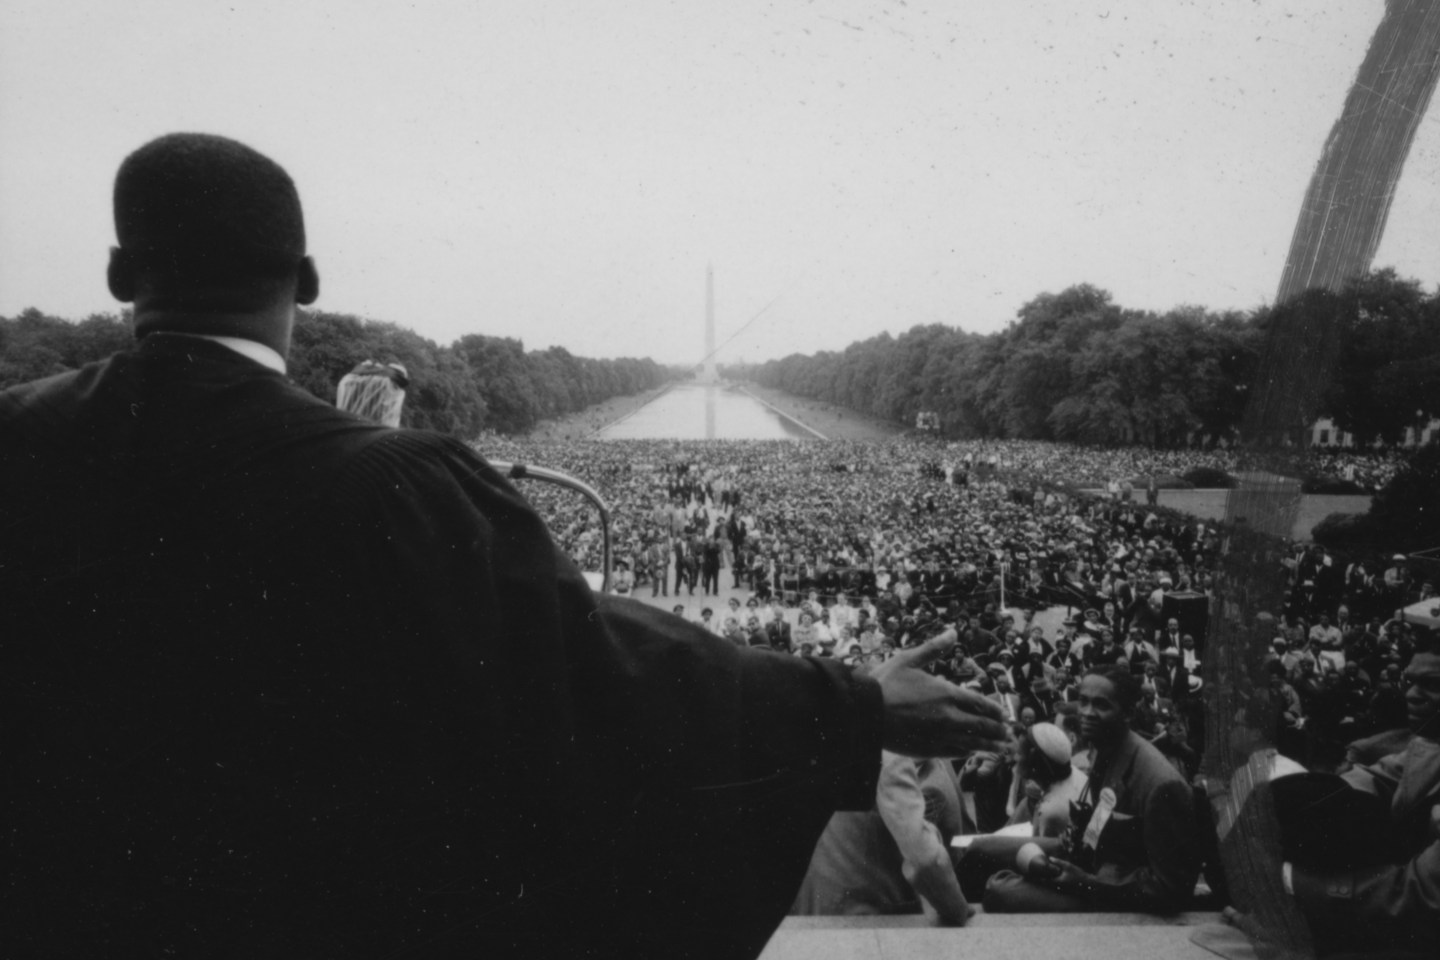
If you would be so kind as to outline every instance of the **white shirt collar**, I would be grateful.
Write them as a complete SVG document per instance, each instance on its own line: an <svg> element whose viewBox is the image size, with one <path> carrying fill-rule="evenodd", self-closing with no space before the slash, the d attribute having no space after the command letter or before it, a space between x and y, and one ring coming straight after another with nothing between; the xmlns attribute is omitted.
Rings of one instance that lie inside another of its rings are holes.
<svg viewBox="0 0 1440 960"><path fill-rule="evenodd" d="M283 375L287 373L286 361L279 353L269 346L252 340L228 336L187 333L183 335L194 336L218 343L244 356L265 367Z"/></svg>

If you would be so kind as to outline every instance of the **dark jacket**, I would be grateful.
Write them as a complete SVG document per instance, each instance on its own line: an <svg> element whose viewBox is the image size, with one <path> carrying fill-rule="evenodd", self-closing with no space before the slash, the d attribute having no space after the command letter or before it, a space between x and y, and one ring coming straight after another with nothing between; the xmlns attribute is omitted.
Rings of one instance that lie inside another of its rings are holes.
<svg viewBox="0 0 1440 960"><path fill-rule="evenodd" d="M1101 889L1093 897L1097 909L1160 912L1181 911L1190 900L1200 868L1192 787L1159 750L1133 732L1127 732L1119 745L1107 755L1097 757L1091 770L1087 799L1093 800L1106 788L1114 789L1117 799L1114 812L1100 836L1096 854Z"/></svg>
<svg viewBox="0 0 1440 960"><path fill-rule="evenodd" d="M0 395L0 582L8 633L0 649L0 732L6 772L6 881L0 894L7 954L99 956L520 956L755 955L785 912L818 836L837 805L870 806L875 786L881 707L877 685L834 665L742 649L629 598L594 596L524 499L464 443L431 433L382 428L345 415L228 348L197 338L152 333L134 352Z"/></svg>
<svg viewBox="0 0 1440 960"><path fill-rule="evenodd" d="M1345 948L1370 950L1399 949L1416 951L1416 955L1430 955L1440 935L1440 843L1433 834L1432 810L1440 801L1440 750L1435 741L1416 736L1401 751L1385 757L1369 767L1358 768L1344 776L1357 788L1380 795L1391 809L1389 828L1399 857L1391 862L1348 869L1293 868L1294 891L1298 902L1319 932Z"/></svg>

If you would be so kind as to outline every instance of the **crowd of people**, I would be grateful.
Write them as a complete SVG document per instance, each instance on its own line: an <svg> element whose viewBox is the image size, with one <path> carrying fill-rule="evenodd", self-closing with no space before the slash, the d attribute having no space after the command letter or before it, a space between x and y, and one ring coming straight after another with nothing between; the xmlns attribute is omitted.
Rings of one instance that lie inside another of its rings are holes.
<svg viewBox="0 0 1440 960"><path fill-rule="evenodd" d="M320 296L295 182L272 160L223 136L161 136L127 156L116 176L108 288L134 309L135 346L104 361L0 392L1 581L16 640L0 646L7 682L7 941L18 955L108 955L757 956L785 912L923 909L962 925L976 897L995 911L1180 910L1190 904L1202 866L1214 865L1193 777L1207 737L1231 722L1203 706L1216 655L1234 661L1231 641L1207 650L1209 608L1265 649L1263 686L1221 671L1220 703L1245 688L1244 725L1302 757L1324 757L1326 742L1392 718L1376 700L1398 667L1408 729L1352 744L1352 792L1377 797L1391 834L1358 866L1303 860L1273 865L1296 900L1386 946L1433 946L1440 881L1440 655L1408 621L1378 623L1390 605L1434 594L1401 556L1383 564L1247 547L1258 537L1119 497L1081 496L1082 462L1104 455L913 443L488 445L485 455L570 470L611 499L623 570L610 593L594 591L564 554L593 569L596 523L547 487L531 491L550 524L473 450L446 435L392 427L409 380L403 367L363 365L332 408L286 377L296 307ZM1235 554L1276 559L1260 579L1286 579L1280 618L1235 604ZM1312 722L1290 672L1333 678L1339 722ZM727 598L696 625L656 609L673 591ZM1362 712L1361 673L1378 687Z"/></svg>
<svg viewBox="0 0 1440 960"><path fill-rule="evenodd" d="M1305 459L1310 473L1315 476L1336 478L1353 483L1363 491L1375 492L1385 487L1395 476L1404 464L1409 451L1402 448L1362 453L1342 449L1323 447L1312 447L1307 450Z"/></svg>
<svg viewBox="0 0 1440 960"><path fill-rule="evenodd" d="M988 909L1171 909L1190 901L1206 840L1197 789L1208 724L1203 673L1209 612L1225 547L1226 527L1158 507L1143 488L1127 490L1114 480L1206 466L1237 470L1232 455L1126 452L1119 463L1102 451L1021 442L957 444L902 440L886 443L739 441L622 441L499 446L498 454L572 470L601 489L614 508L619 573L614 589L658 598L671 593L717 597L700 615L704 627L741 645L870 665L946 628L959 634L954 650L931 669L998 702L1014 734L1008 749L945 759L955 789L934 794L935 768L892 757L905 773L886 781L929 799L955 795L946 833L983 835L955 863L958 884L907 885L855 878L855 853L887 835L924 849L893 811L906 805L881 801L868 817L842 813L819 844L797 911L893 911L897 888L943 920L965 915L957 905L983 898ZM1256 693L1271 714L1260 724L1281 752L1313 770L1339 771L1371 764L1408 744L1405 671L1428 632L1395 616L1397 609L1436 593L1425 571L1398 554L1340 558L1308 542L1283 548L1278 566L1287 594L1270 622ZM1168 800L1148 813L1163 824L1163 836L1144 837L1094 894L1054 899L1055 884L1013 873L1019 843L1005 833L1026 824L1039 846L1028 860L1037 872L1065 862L1062 837L1075 832L1063 800L1079 799L1096 755L1095 724L1087 731L1081 704L1094 699L1100 687L1124 715L1123 749ZM582 566L596 564L594 522L574 504L560 511L559 534ZM716 585L722 576L730 590L723 604ZM911 863L908 876L930 875Z"/></svg>

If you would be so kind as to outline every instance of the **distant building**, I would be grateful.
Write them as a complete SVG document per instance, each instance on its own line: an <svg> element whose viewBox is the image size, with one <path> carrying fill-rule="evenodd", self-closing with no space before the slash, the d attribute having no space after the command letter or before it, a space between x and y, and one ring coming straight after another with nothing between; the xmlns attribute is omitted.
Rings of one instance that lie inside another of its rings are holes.
<svg viewBox="0 0 1440 960"><path fill-rule="evenodd" d="M1315 447L1329 447L1348 448L1356 446L1354 436L1339 429L1331 418L1322 418L1315 421L1309 432L1309 445ZM1415 427L1407 428L1400 445L1407 447L1430 444L1440 438L1440 420L1432 419L1419 433L1418 442Z"/></svg>

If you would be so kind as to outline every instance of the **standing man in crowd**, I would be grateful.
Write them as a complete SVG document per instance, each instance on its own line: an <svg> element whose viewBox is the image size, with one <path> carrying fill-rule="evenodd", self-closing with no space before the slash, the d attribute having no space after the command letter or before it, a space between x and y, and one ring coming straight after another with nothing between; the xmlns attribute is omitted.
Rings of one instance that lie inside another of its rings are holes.
<svg viewBox="0 0 1440 960"><path fill-rule="evenodd" d="M652 598L656 596L669 596L668 581L671 550L667 538L657 535L656 539L647 547L646 555L650 572L652 589Z"/></svg>
<svg viewBox="0 0 1440 960"><path fill-rule="evenodd" d="M594 595L517 491L466 445L438 434L377 426L310 396L284 377L296 308L320 293L294 182L273 160L227 138L183 133L154 140L125 159L116 178L109 289L134 307L135 347L106 361L0 393L0 582L10 638L0 647L6 842L0 900L6 955L310 957L755 956L791 902L815 842L834 809L872 804L882 747L910 756L956 755L1004 736L992 705L923 671L945 640L897 656L864 677L836 665L745 650L632 599Z"/></svg>
<svg viewBox="0 0 1440 960"><path fill-rule="evenodd" d="M707 596L718 595L719 572L721 567L721 539L717 530L716 535L705 539L701 547L702 561L702 572L701 576L702 594Z"/></svg>

